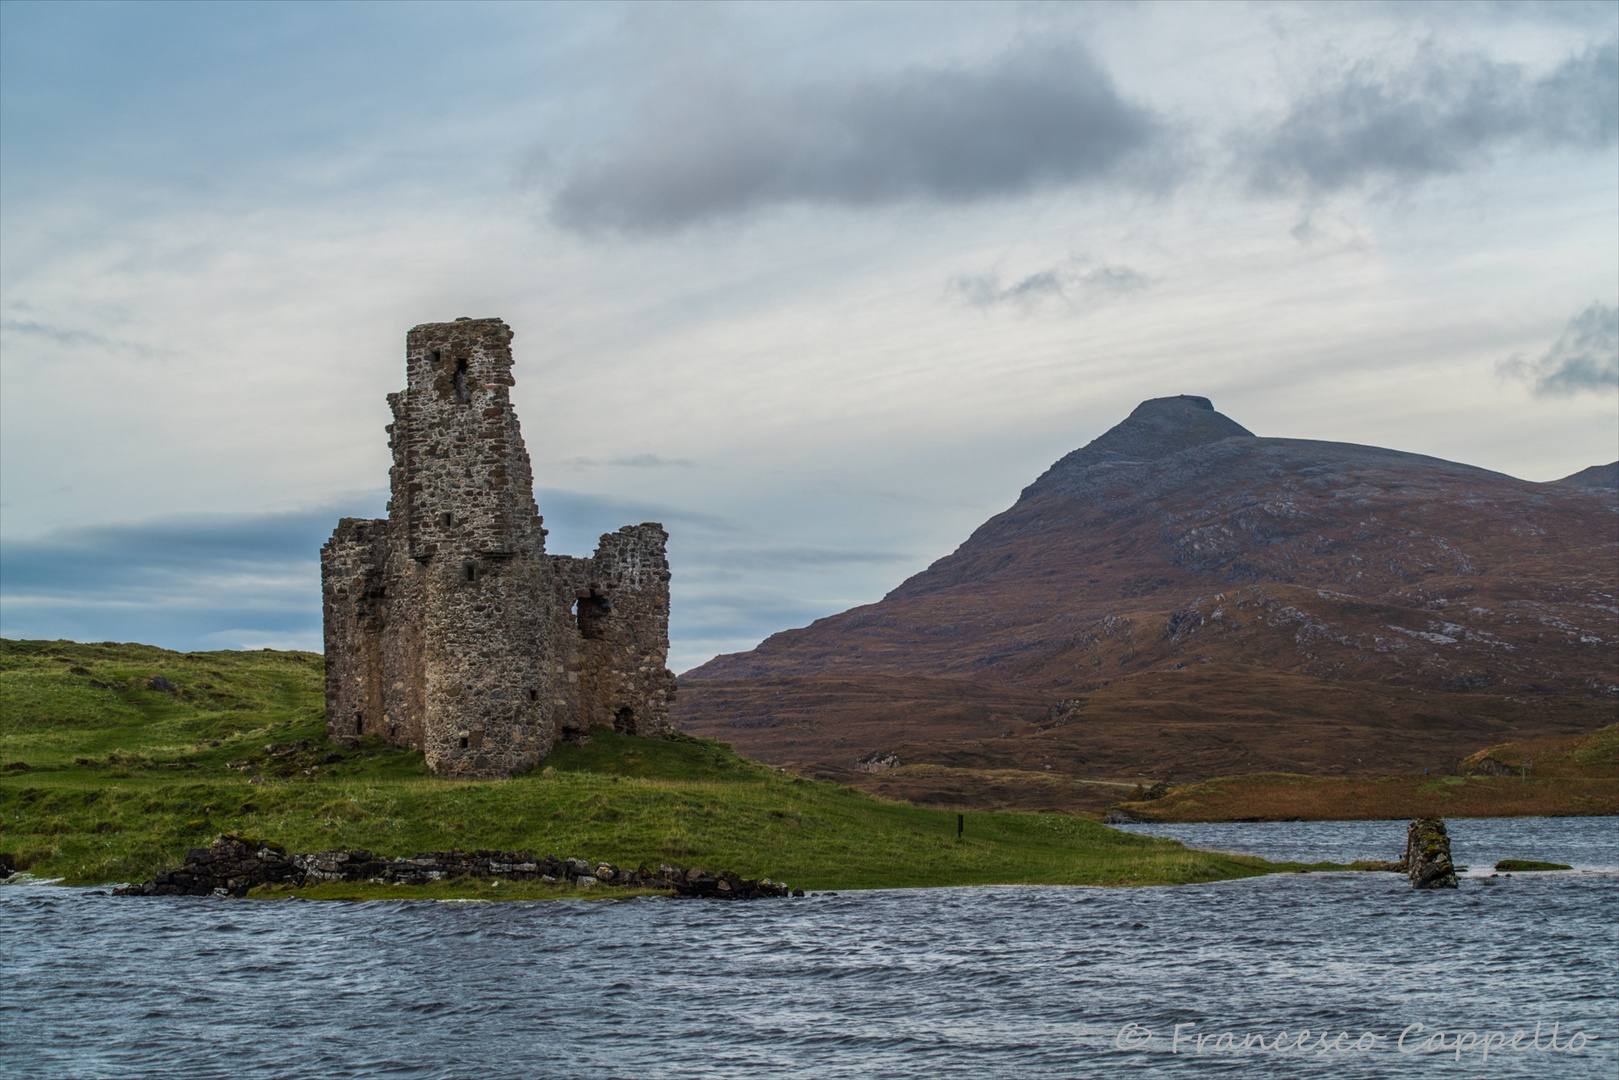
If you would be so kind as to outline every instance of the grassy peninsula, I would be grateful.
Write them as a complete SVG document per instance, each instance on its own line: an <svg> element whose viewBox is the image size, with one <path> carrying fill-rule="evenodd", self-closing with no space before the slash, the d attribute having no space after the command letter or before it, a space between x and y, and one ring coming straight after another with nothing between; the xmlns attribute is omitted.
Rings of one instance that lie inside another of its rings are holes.
<svg viewBox="0 0 1619 1080"><path fill-rule="evenodd" d="M278 841L292 851L363 847L389 856L456 847L524 850L634 865L673 862L770 877L813 890L1006 883L1133 885L1201 882L1292 869L1253 858L1192 851L1170 841L1126 834L1063 814L968 813L960 840L955 812L888 801L832 783L789 775L738 757L725 743L690 739L634 739L599 730L584 746L563 745L530 774L503 781L452 782L430 776L419 754L374 742L346 748L324 742L321 658L316 654L274 651L177 653L136 644L2 641L0 645L0 851L36 876L83 884L146 879L227 830ZM471 881L419 890L389 886L383 895L478 896L557 895ZM324 886L309 895L372 896L365 886Z"/></svg>

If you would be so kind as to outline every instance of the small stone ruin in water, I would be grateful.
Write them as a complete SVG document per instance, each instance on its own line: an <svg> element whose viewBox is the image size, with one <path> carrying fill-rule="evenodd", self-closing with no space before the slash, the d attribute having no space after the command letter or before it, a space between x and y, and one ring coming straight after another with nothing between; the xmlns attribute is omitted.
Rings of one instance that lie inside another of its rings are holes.
<svg viewBox="0 0 1619 1080"><path fill-rule="evenodd" d="M1450 852L1450 842L1443 820L1422 818L1409 823L1404 867L1413 888L1424 889L1457 888L1458 883Z"/></svg>

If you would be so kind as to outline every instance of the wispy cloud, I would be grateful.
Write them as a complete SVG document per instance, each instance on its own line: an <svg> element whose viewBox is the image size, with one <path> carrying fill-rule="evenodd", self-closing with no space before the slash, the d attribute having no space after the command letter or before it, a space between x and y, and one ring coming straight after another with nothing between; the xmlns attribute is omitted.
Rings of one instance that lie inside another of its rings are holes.
<svg viewBox="0 0 1619 1080"><path fill-rule="evenodd" d="M694 468L696 463L687 459L663 457L652 453L642 453L601 460L586 456L574 456L559 460L556 464L575 470L594 468L605 466L635 468Z"/></svg>
<svg viewBox="0 0 1619 1080"><path fill-rule="evenodd" d="M89 347L132 354L143 358L159 355L164 351L140 342L117 338L80 328L58 326L29 319L5 318L0 320L0 333L46 340L58 345L70 347Z"/></svg>
<svg viewBox="0 0 1619 1080"><path fill-rule="evenodd" d="M1537 396L1566 396L1586 391L1611 392L1619 389L1619 308L1597 301L1571 318L1556 342L1538 360L1532 361L1517 354L1497 364L1498 376L1527 382Z"/></svg>
<svg viewBox="0 0 1619 1080"><path fill-rule="evenodd" d="M806 567L830 567L854 564L899 564L909 560L911 554L904 552L863 548L788 547L756 546L747 548L717 549L706 553L710 564L727 568L784 570Z"/></svg>
<svg viewBox="0 0 1619 1080"><path fill-rule="evenodd" d="M1072 262L1066 262L1032 273L1016 277L1009 281L998 271L956 276L947 283L947 292L965 302L983 309L1010 304L1026 308L1052 299L1072 306L1081 298L1133 292L1148 288L1153 283L1150 278L1128 266L1114 265L1086 268Z"/></svg>
<svg viewBox="0 0 1619 1080"><path fill-rule="evenodd" d="M1401 67L1368 58L1295 100L1287 114L1272 128L1243 138L1244 152L1251 155L1251 182L1257 191L1333 192L1375 181L1409 182L1460 171L1484 163L1508 145L1597 149L1613 146L1619 129L1619 46L1612 40L1571 55L1545 76L1533 77L1519 64L1425 48Z"/></svg>
<svg viewBox="0 0 1619 1080"><path fill-rule="evenodd" d="M981 66L955 65L913 68L846 81L781 89L718 78L658 88L633 121L604 147L566 168L551 204L554 220L575 230L666 231L771 205L798 203L868 206L918 199L957 203L1021 194L1043 186L1083 183L1112 175L1155 142L1161 126L1149 108L1123 99L1102 67L1080 47L1016 48Z"/></svg>
<svg viewBox="0 0 1619 1080"><path fill-rule="evenodd" d="M289 647L320 648L319 549L338 517L336 509L279 514L172 518L146 523L62 530L36 540L8 540L0 550L0 630L10 637L138 640L178 648L261 647L274 641Z"/></svg>

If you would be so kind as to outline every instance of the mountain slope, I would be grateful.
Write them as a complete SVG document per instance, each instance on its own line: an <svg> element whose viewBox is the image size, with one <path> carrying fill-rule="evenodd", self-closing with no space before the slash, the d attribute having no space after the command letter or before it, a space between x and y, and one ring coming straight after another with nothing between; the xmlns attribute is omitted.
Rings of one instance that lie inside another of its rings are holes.
<svg viewBox="0 0 1619 1080"><path fill-rule="evenodd" d="M875 603L775 635L750 652L719 657L682 677L677 722L690 731L729 739L751 756L841 769L886 750L904 762L1183 777L1258 768L1351 772L1434 766L1503 738L1591 730L1611 718L1619 688L1619 518L1613 492L1565 483L1535 484L1474 467L1375 447L1254 436L1199 397L1145 401L1120 425L1060 460L958 548Z"/></svg>
<svg viewBox="0 0 1619 1080"><path fill-rule="evenodd" d="M1593 489L1619 489L1619 461L1607 464L1588 467L1555 482L1560 484Z"/></svg>

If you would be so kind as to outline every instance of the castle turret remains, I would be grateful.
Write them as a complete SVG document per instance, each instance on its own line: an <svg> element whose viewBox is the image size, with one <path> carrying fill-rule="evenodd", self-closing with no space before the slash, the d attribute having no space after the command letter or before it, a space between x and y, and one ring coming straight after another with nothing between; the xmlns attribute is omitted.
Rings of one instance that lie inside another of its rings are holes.
<svg viewBox="0 0 1619 1080"><path fill-rule="evenodd" d="M415 327L407 336L407 389L390 395L391 497L385 519L343 518L322 553L328 735L343 742L367 735L423 750L430 768L441 776L478 777L508 776L540 761L558 738L577 737L598 724L631 734L652 734L665 728L676 682L667 668L669 580L665 530L651 522L605 534L591 558L546 554L544 527L534 500L532 469L510 398L513 332L499 319L460 319Z"/></svg>

